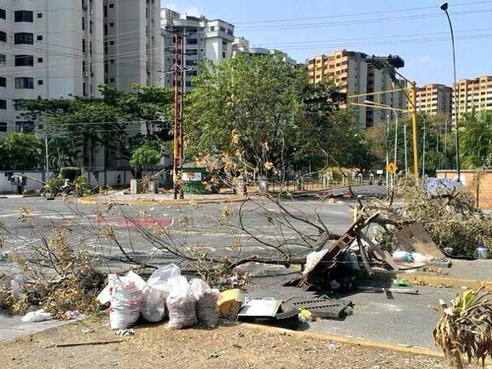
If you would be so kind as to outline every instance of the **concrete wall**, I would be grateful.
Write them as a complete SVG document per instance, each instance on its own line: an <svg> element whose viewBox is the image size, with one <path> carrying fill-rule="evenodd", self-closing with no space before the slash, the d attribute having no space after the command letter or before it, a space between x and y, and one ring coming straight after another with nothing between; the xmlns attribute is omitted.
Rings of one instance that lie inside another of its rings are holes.
<svg viewBox="0 0 492 369"><path fill-rule="evenodd" d="M478 184L478 189L474 182L478 172L474 170L462 170L460 173L460 177L461 181L465 186L473 195L476 201L475 205L483 209L492 209L492 170L484 171L480 171L480 178ZM457 175L456 171L452 170L447 171L441 170L437 172L437 177L442 178L450 178L455 179Z"/></svg>
<svg viewBox="0 0 492 369"><path fill-rule="evenodd" d="M26 184L23 189L28 192L33 192L41 190L45 177L44 171L7 172L5 171L0 171L0 194L13 194L17 192L15 181L12 186L8 173L21 174L26 177ZM130 180L134 178L132 171L118 170L109 170L107 171L92 171L91 173L83 172L83 175L90 179L90 187L103 186L130 186ZM166 173L163 173L157 177L161 184L166 183ZM150 176L159 171L157 170L150 171L145 171L143 175Z"/></svg>

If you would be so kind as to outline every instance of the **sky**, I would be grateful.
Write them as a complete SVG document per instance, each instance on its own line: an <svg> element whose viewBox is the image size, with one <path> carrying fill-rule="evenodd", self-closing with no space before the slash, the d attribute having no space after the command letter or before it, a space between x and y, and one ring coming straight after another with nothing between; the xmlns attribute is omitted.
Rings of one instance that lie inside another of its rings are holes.
<svg viewBox="0 0 492 369"><path fill-rule="evenodd" d="M370 55L386 56L390 54L400 55L405 60L405 67L399 71L407 78L416 81L419 86L429 83L441 83L451 86L453 82L453 55L450 28L445 12L440 9L441 0L253 0L161 0L161 5L189 15L203 15L210 20L218 18L235 25L235 36L242 36L249 40L251 47L256 46L279 49L300 63L319 54L330 54L337 50L344 49L363 52ZM482 75L492 75L492 1L450 0L448 10L454 32L455 42L457 79L472 79Z"/></svg>

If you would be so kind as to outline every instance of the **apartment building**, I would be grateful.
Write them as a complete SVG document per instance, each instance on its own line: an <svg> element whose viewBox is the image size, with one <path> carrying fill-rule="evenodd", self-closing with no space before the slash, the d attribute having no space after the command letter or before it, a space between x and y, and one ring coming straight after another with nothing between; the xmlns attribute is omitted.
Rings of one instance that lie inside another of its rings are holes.
<svg viewBox="0 0 492 369"><path fill-rule="evenodd" d="M161 12L161 24L165 47L164 58L164 86L173 86L173 80L172 73L174 65L173 44L173 37L174 33L178 33L184 36L185 59L185 90L189 90L192 86L192 77L198 73L198 68L197 63L203 60L209 60L214 63L218 63L222 60L232 55L232 45L234 41L234 25L219 19L209 20L203 16L197 17L185 14L181 14L169 9L163 8Z"/></svg>
<svg viewBox="0 0 492 369"><path fill-rule="evenodd" d="M399 87L395 86L387 71L374 68L367 59L367 54L355 51L339 50L330 55L319 55L307 61L309 81L312 83L317 83L326 78L332 79L335 84L340 88L340 92L347 94L349 101L354 101L350 96L361 96L355 100L363 104L366 99L370 100L377 104L387 105L391 107L402 109L406 106L406 100L402 91L398 91ZM350 107L356 111L359 127L364 128L382 124L388 120L388 110L373 108L353 104Z"/></svg>
<svg viewBox="0 0 492 369"><path fill-rule="evenodd" d="M131 92L133 83L139 83L145 85L163 85L164 81L163 65L164 53L164 41L161 34L160 13L160 0L104 0L103 8L104 16L104 69L105 75L104 82L120 91Z"/></svg>
<svg viewBox="0 0 492 369"><path fill-rule="evenodd" d="M452 88L441 84L430 83L432 84L427 84L422 87L416 88L416 102L417 110L432 115L441 114L446 117L447 121L451 124L452 96Z"/></svg>
<svg viewBox="0 0 492 369"><path fill-rule="evenodd" d="M98 97L97 85L103 82L103 0L43 0L31 1L3 0L0 4L0 135L16 131L21 132L29 132L34 129L33 124L19 119L19 112L15 110L14 103L15 99L54 98L75 96Z"/></svg>
<svg viewBox="0 0 492 369"><path fill-rule="evenodd" d="M470 112L474 109L476 111L485 111L492 110L492 76L481 76L472 80L464 79L458 81L458 88L457 93L459 97L458 112L460 117L465 113ZM456 106L453 95L453 107L452 111L453 121L453 127L455 124L456 110Z"/></svg>

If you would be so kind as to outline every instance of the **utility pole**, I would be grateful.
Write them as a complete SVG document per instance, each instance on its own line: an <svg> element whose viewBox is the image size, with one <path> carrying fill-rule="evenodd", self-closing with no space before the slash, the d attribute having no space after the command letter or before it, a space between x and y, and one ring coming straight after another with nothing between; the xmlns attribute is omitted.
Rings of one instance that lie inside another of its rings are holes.
<svg viewBox="0 0 492 369"><path fill-rule="evenodd" d="M183 63L184 55L184 39L181 34L175 33L173 38L174 44L174 64L173 69L174 91L174 125L173 129L174 137L173 173L173 181L174 199L179 198L184 199L182 177L183 153L183 110L184 100L183 102L184 92Z"/></svg>
<svg viewBox="0 0 492 369"><path fill-rule="evenodd" d="M411 112L412 123L413 141L413 151L414 171L414 175L417 186L419 183L419 171L418 167L419 165L418 161L417 128L417 117L416 94L416 85L414 81L410 82L410 92Z"/></svg>

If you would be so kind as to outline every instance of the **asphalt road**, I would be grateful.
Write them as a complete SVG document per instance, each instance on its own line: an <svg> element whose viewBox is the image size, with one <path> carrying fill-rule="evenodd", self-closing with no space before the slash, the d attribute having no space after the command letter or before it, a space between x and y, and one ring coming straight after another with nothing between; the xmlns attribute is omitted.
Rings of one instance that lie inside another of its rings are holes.
<svg viewBox="0 0 492 369"><path fill-rule="evenodd" d="M333 203L308 200L282 201L281 208L274 201L254 200L244 203L187 205L179 207L169 206L114 206L110 208L100 205L88 205L77 203L72 197L65 201L60 198L50 201L40 198L0 199L0 220L4 225L2 232L4 239L2 251L5 255L15 250L30 258L37 258L38 254L34 250L50 237L54 228L61 227L73 248L87 250L92 253L111 260L115 266L124 258L121 249L135 261L145 261L150 264L161 264L175 259L171 253L163 250L163 245L169 248L182 247L189 252L221 255L233 255L244 257L255 255L279 257L275 249L281 245L282 249L294 257L305 255L307 248L319 234L319 228L324 224L331 232L342 233L351 223L350 203L342 202ZM5 256L0 263L0 267L7 267ZM294 216L283 216L287 210ZM298 221L302 218L308 219L310 223ZM150 233L159 235L146 237ZM114 233L114 239L107 236Z"/></svg>

